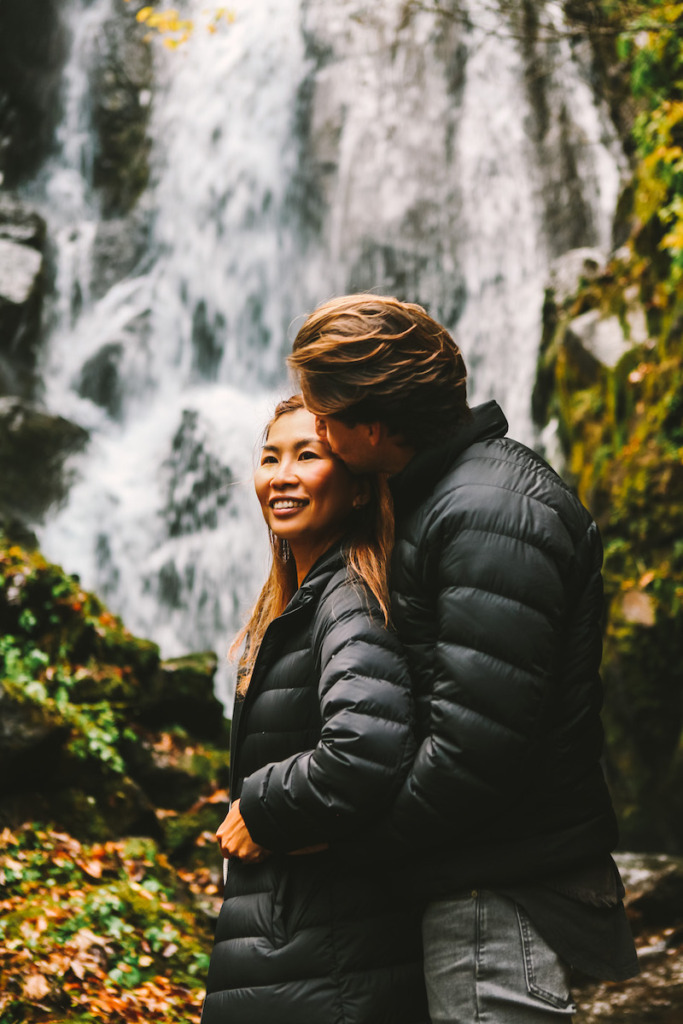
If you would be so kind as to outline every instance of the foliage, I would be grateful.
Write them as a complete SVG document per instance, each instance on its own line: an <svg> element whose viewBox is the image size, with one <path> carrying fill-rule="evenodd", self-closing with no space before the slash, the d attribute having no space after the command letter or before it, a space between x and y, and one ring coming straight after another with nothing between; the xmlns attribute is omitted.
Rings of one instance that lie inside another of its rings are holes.
<svg viewBox="0 0 683 1024"><path fill-rule="evenodd" d="M627 63L633 96L640 109L633 128L634 183L630 237L597 279L583 282L577 294L561 308L549 307L538 381L552 380L552 399L542 419L557 418L569 477L599 522L605 546L606 625L603 662L609 779L621 821L623 843L638 849L683 850L683 803L680 796L683 773L683 685L679 668L683 657L683 286L683 4L652 3L601 4L612 25L620 28L618 56ZM571 319L591 309L618 319L627 339L635 317L644 317L645 341L640 340L612 367L605 366L571 339Z"/></svg>
<svg viewBox="0 0 683 1024"><path fill-rule="evenodd" d="M187 890L152 840L132 839L85 846L68 835L28 825L12 831L6 828L0 835L0 1024L46 1021L143 1023L153 1019L161 1024L198 1021L211 940L209 921L190 909ZM185 872L187 881L194 881L192 874Z"/></svg>
<svg viewBox="0 0 683 1024"><path fill-rule="evenodd" d="M220 904L221 866L214 833L226 809L227 756L220 707L211 688L216 657L207 653L162 664L155 644L136 638L75 578L0 533L0 619L6 632L0 639L0 976L0 1024L24 1022L157 1022L164 1024L198 1021L215 915ZM217 747L199 740L187 729L193 727L216 740ZM129 831L155 838L121 838ZM188 727L183 728L183 714L189 706Z"/></svg>
<svg viewBox="0 0 683 1024"><path fill-rule="evenodd" d="M627 5L606 4L623 29L617 41L618 56L629 66L632 93L641 107L633 128L637 164L634 183L634 223L631 241L634 278L641 280L654 306L665 307L669 297L677 293L683 281L683 4L651 0L647 3Z"/></svg>
<svg viewBox="0 0 683 1024"><path fill-rule="evenodd" d="M77 579L68 576L37 553L0 541L0 609L6 632L0 640L0 676L5 690L47 710L70 729L69 750L79 759L94 759L113 773L124 773L124 764L118 749L123 739L135 738L125 724L125 712L132 701L140 698L140 690L151 689L159 659L156 645L134 638L95 596L82 590Z"/></svg>
<svg viewBox="0 0 683 1024"><path fill-rule="evenodd" d="M137 9L136 20L151 31L145 36L146 41L151 41L155 35L163 37L163 45L170 49L174 49L186 42L194 31L195 25L193 20L182 17L176 8L164 8L158 10L147 4ZM222 24L231 24L234 20L234 13L226 7L220 6L211 11L206 11L205 29L212 34L216 32ZM131 0L124 0L127 4Z"/></svg>

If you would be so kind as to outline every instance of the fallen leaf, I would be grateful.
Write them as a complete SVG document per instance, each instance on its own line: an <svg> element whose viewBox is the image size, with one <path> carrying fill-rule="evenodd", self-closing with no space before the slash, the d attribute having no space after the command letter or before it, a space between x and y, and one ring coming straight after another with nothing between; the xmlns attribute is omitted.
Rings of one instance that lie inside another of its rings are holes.
<svg viewBox="0 0 683 1024"><path fill-rule="evenodd" d="M49 993L50 989L48 981L42 974L35 974L28 977L24 983L23 988L23 995L28 999L32 1001L38 1001L42 999Z"/></svg>

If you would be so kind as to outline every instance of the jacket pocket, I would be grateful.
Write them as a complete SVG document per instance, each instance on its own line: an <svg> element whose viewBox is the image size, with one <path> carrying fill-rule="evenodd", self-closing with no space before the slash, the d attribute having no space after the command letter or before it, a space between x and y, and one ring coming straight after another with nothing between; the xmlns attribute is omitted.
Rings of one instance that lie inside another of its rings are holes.
<svg viewBox="0 0 683 1024"><path fill-rule="evenodd" d="M563 962L540 935L522 908L515 904L521 936L526 983L529 994L557 1010L571 1014L576 1012L569 987L569 972Z"/></svg>

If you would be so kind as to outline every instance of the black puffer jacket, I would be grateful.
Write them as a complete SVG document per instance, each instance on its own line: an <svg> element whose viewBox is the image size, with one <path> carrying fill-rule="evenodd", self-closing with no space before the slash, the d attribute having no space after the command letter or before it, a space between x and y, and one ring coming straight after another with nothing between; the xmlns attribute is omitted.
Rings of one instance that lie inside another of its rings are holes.
<svg viewBox="0 0 683 1024"><path fill-rule="evenodd" d="M582 505L546 463L523 445L504 437L508 424L495 402L474 409L473 421L460 428L453 440L418 456L392 481L398 529L392 569L392 602L396 626L406 650L417 695L420 745L416 760L397 800L392 821L404 840L427 856L420 874L426 894L435 897L466 888L540 879L614 849L617 827L599 763L602 748L600 663L602 603L601 544L596 525Z"/></svg>
<svg viewBox="0 0 683 1024"><path fill-rule="evenodd" d="M248 690L233 719L232 791L253 839L274 854L263 863L251 865L231 861L209 972L202 1024L418 1024L426 1020L418 923L405 896L381 865L348 864L340 853L287 856L287 851L346 838L389 810L414 753L412 696L403 654L395 637L382 626L379 613L362 588L350 581L340 549L333 549L315 565L283 615L271 624L263 640Z"/></svg>

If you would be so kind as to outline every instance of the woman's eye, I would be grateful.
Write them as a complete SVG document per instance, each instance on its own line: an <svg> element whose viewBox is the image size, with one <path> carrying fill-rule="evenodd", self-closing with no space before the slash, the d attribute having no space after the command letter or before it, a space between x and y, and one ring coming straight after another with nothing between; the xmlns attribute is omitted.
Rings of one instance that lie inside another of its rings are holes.
<svg viewBox="0 0 683 1024"><path fill-rule="evenodd" d="M315 451L302 451L299 456L299 460L306 459L319 459L320 457Z"/></svg>
<svg viewBox="0 0 683 1024"><path fill-rule="evenodd" d="M272 464L276 463L276 458L272 455L263 455L261 461L261 465Z"/></svg>

